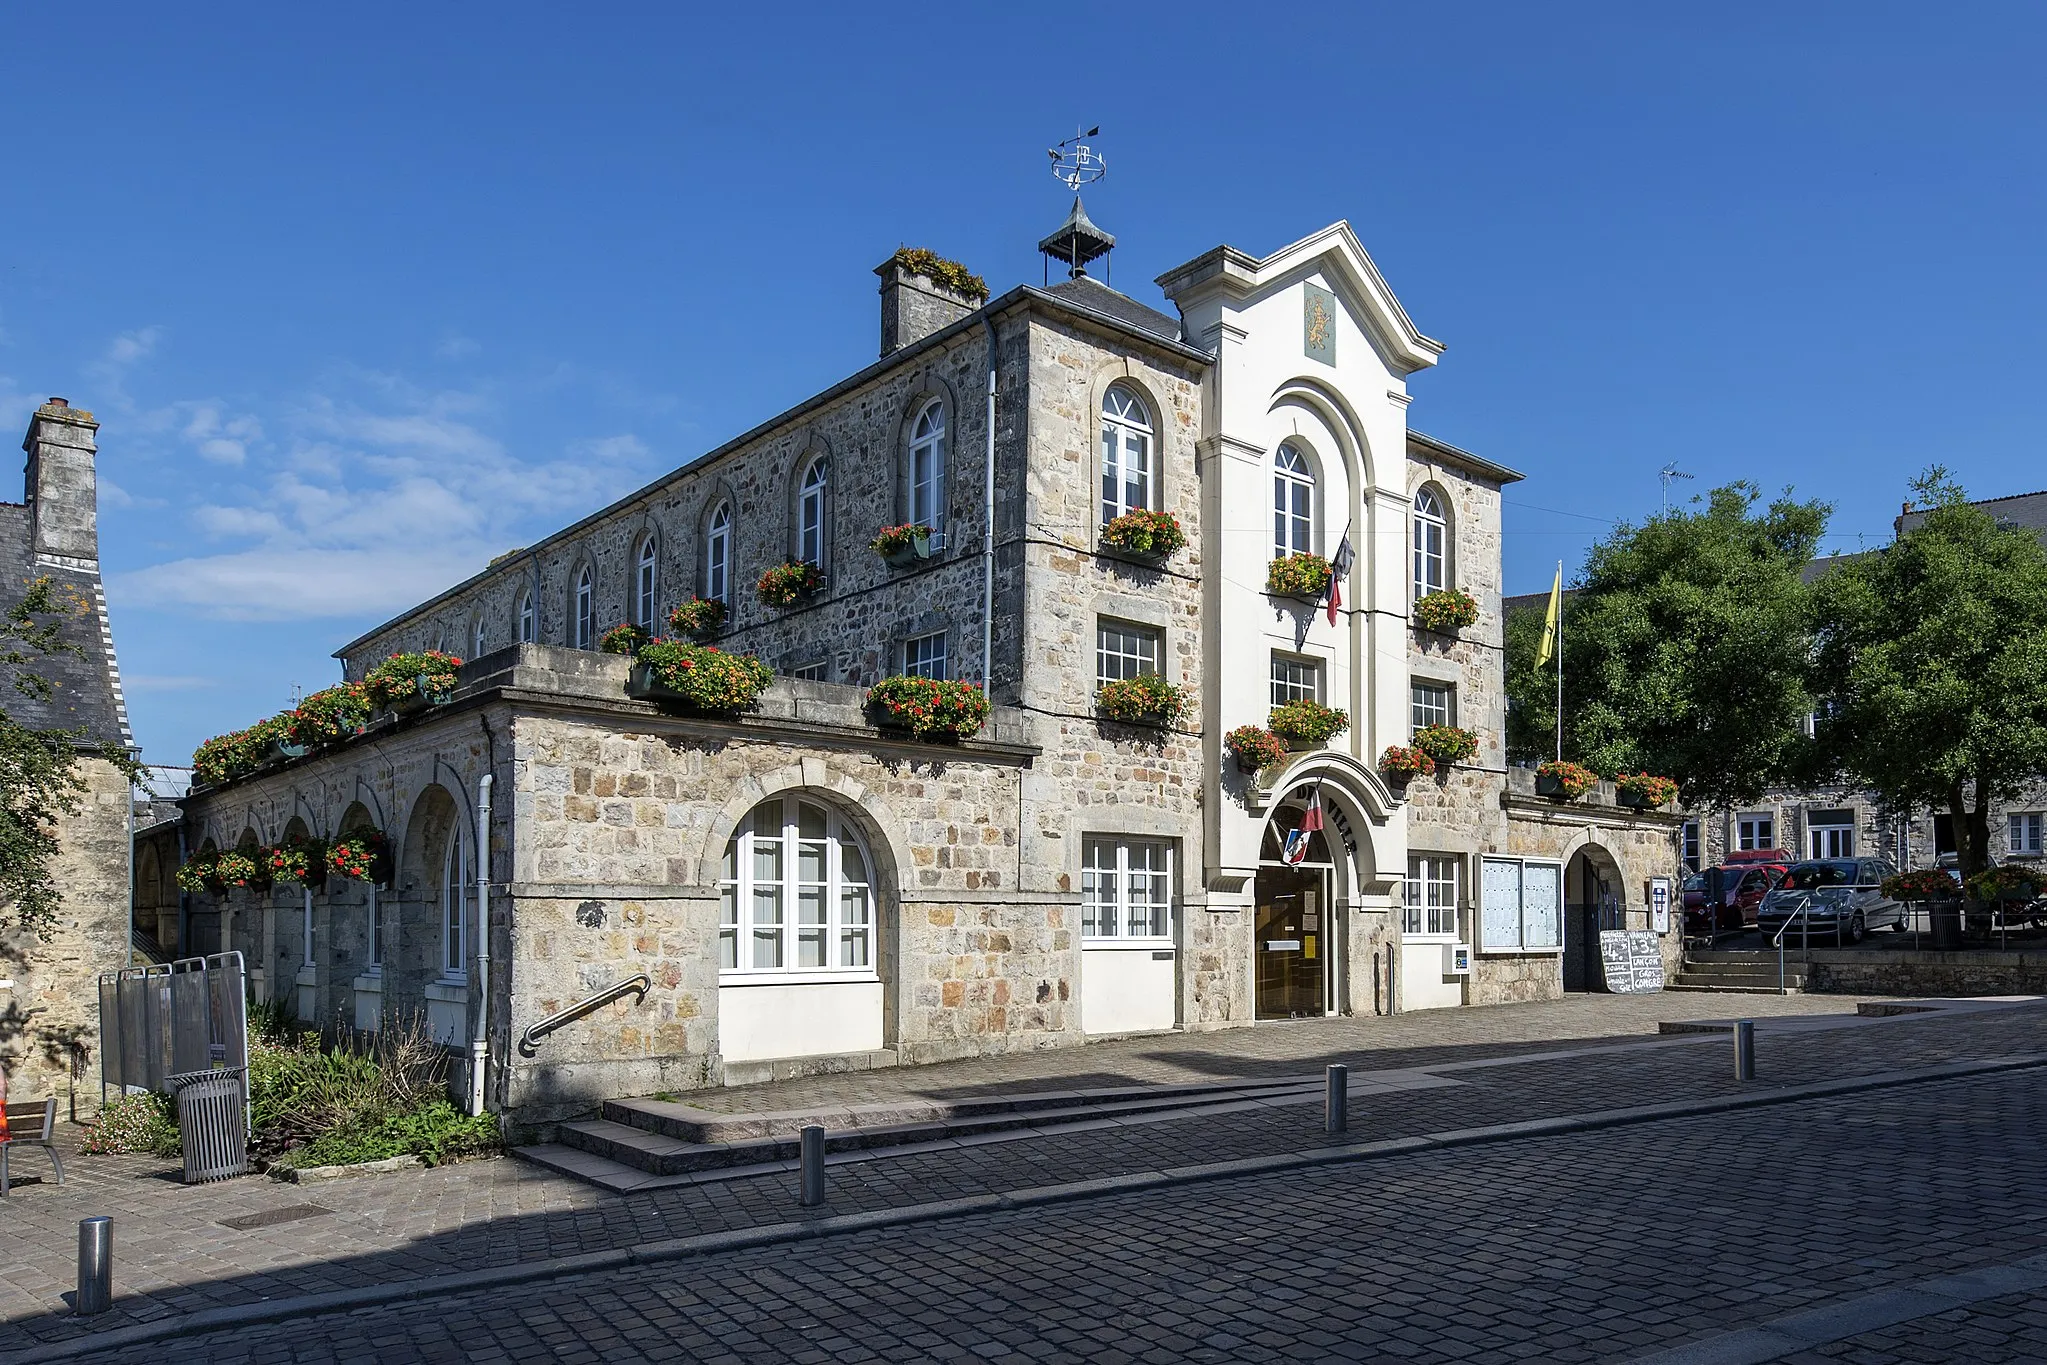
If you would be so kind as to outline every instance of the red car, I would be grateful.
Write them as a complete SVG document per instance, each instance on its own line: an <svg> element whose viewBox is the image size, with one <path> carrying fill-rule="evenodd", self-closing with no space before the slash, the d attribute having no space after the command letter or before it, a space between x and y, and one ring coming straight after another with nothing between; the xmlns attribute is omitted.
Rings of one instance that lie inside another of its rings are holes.
<svg viewBox="0 0 2047 1365"><path fill-rule="evenodd" d="M1782 881L1794 859L1782 849L1747 850L1729 855L1722 867L1724 895L1710 931L1714 932L1739 932L1755 926L1763 897ZM1686 877L1682 888L1687 932L1708 933L1706 904L1708 875L1702 872Z"/></svg>

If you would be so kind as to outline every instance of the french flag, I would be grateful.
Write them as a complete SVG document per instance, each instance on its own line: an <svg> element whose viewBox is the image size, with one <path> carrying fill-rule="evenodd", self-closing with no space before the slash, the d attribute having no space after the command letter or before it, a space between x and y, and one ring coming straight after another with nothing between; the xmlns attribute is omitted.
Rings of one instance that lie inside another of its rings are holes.
<svg viewBox="0 0 2047 1365"><path fill-rule="evenodd" d="M1312 792L1298 827L1287 834L1282 851L1282 861L1288 865L1297 865L1304 861L1309 849L1311 836L1324 828L1323 812L1318 787Z"/></svg>
<svg viewBox="0 0 2047 1365"><path fill-rule="evenodd" d="M1336 623L1338 612L1342 604L1341 585L1350 571L1354 560L1354 554L1347 528L1332 561L1332 572L1327 591L1326 607L1327 619L1332 626Z"/></svg>

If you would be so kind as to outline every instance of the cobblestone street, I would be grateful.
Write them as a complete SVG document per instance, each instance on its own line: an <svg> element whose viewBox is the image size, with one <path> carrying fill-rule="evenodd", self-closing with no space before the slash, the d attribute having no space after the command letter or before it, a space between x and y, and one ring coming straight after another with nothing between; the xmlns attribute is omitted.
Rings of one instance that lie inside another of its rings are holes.
<svg viewBox="0 0 2047 1365"><path fill-rule="evenodd" d="M27 1361L85 1337L204 1312L754 1229L785 1242L387 1307L139 1346L123 1359L278 1359L609 1358L632 1352L709 1359L1481 1359L1622 1357L1833 1299L2039 1254L2047 1208L1997 1174L2029 1160L2042 1116L2037 1071L2025 1070L1436 1151L1408 1152L797 1240L802 1222L1330 1147L1315 1103L1089 1128L834 1165L827 1208L799 1209L789 1176L758 1176L622 1197L509 1160L299 1187L252 1179L186 1190L147 1160L78 1159L70 1185L29 1184L9 1198L0 1352ZM1647 1104L1739 1102L1740 1092L2047 1054L2047 1008L2032 1006L1858 1020L1842 999L1754 997L1738 1010L1759 1017L1759 1082L1734 1082L1724 1033L1645 1037L1659 1019L1732 1017L1727 998L1671 996L1548 1005L1146 1039L982 1063L809 1079L717 1094L725 1106L746 1109L1102 1077L1149 1080L1313 1073L1328 1058L1361 1072L1426 1071L1438 1085L1355 1099L1350 1142L1423 1137ZM62 1313L77 1218L102 1211L116 1217L117 1311L84 1321Z"/></svg>

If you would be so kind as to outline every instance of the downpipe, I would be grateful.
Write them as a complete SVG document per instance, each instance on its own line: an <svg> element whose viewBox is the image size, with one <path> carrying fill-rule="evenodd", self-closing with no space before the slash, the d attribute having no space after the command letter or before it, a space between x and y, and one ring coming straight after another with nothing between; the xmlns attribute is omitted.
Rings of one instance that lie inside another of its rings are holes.
<svg viewBox="0 0 2047 1365"><path fill-rule="evenodd" d="M473 1116L485 1113L484 1098L488 1043L488 1019L491 997L489 966L490 823L493 774L479 776L476 808L477 890L477 949L476 953L477 1001L472 1013L467 1113Z"/></svg>

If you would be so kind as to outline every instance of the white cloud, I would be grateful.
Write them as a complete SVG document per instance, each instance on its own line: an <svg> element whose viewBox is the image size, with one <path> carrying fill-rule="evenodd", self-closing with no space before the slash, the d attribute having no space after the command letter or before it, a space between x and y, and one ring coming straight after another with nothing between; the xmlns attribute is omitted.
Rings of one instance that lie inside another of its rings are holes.
<svg viewBox="0 0 2047 1365"><path fill-rule="evenodd" d="M435 356L445 360L461 360L470 358L480 353L481 347L479 343L468 337L452 333L442 339L435 349Z"/></svg>
<svg viewBox="0 0 2047 1365"><path fill-rule="evenodd" d="M127 490L101 472L96 481L98 499L101 505L127 509L135 504L135 499Z"/></svg>
<svg viewBox="0 0 2047 1365"><path fill-rule="evenodd" d="M214 463L240 466L246 461L247 451L243 442L222 437L205 440L199 444L198 451L202 458Z"/></svg>
<svg viewBox="0 0 2047 1365"><path fill-rule="evenodd" d="M148 326L118 335L105 351L101 363L110 367L126 367L152 354L164 330L159 326Z"/></svg>
<svg viewBox="0 0 2047 1365"><path fill-rule="evenodd" d="M479 569L489 556L481 547L450 545L413 547L403 554L380 548L291 549L269 544L239 552L183 559L113 576L108 582L109 597L117 607L192 608L202 615L231 620L286 620L313 617L388 617L418 603Z"/></svg>

